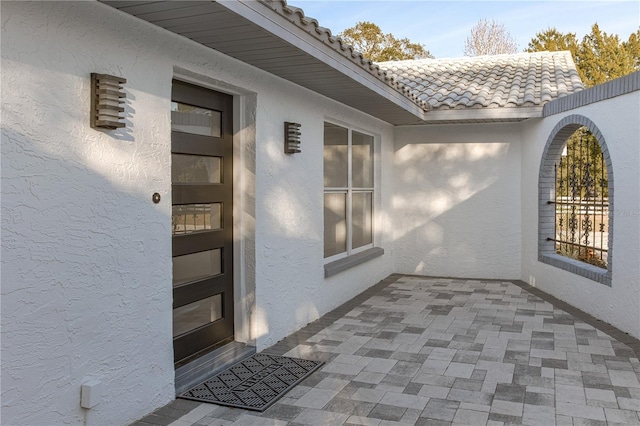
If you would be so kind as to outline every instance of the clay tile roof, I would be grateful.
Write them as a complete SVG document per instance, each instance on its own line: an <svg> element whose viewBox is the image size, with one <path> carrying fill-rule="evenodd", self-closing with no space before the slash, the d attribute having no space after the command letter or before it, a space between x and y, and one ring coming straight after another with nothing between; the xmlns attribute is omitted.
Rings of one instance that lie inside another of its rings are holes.
<svg viewBox="0 0 640 426"><path fill-rule="evenodd" d="M432 110L440 110L470 108L487 108L533 106L541 106L550 101L584 89L569 51L561 52L542 52L441 59L426 59L386 62L378 63L379 68L387 71L387 75L412 91L415 96L428 102Z"/></svg>
<svg viewBox="0 0 640 426"><path fill-rule="evenodd" d="M339 37L332 35L331 30L321 26L316 19L306 16L303 9L289 5L286 0L258 0L263 3L295 25L344 56L344 57L363 68L365 71L374 76L402 94L416 104L425 111L429 109L429 105L419 97L415 90L413 90L403 82L390 78L385 70L381 69L378 65L357 51L350 45L346 43Z"/></svg>

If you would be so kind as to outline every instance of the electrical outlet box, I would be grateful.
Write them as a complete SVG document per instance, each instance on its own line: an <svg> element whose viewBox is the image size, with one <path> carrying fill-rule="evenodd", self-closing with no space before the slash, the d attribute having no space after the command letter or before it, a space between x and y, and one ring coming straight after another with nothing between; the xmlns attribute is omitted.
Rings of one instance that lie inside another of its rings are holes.
<svg viewBox="0 0 640 426"><path fill-rule="evenodd" d="M99 403L102 397L102 384L99 380L93 379L88 381L81 386L81 407L89 409L92 408Z"/></svg>

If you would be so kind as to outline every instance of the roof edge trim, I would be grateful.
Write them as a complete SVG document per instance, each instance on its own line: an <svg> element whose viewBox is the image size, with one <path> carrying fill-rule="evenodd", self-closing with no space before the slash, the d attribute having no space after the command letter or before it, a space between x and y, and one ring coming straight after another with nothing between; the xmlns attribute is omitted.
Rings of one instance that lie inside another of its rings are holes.
<svg viewBox="0 0 640 426"><path fill-rule="evenodd" d="M544 106L543 113L544 117L568 111L584 106L640 90L640 70L631 74L615 79L549 102Z"/></svg>
<svg viewBox="0 0 640 426"><path fill-rule="evenodd" d="M427 102L417 98L411 89L389 77L387 73L370 60L365 58L338 37L332 35L330 30L320 26L317 20L305 16L302 9L287 5L285 0L238 0L234 1L217 1L220 5L260 26L265 30L284 40L299 49L318 58L328 65L395 103L420 119L424 118L424 113L431 108ZM264 13L266 8L272 13Z"/></svg>
<svg viewBox="0 0 640 426"><path fill-rule="evenodd" d="M543 106L528 106L530 107L489 108L446 110L434 110L429 112L423 122L428 123L432 121L452 121L485 120L523 120L531 118L538 118L542 117Z"/></svg>

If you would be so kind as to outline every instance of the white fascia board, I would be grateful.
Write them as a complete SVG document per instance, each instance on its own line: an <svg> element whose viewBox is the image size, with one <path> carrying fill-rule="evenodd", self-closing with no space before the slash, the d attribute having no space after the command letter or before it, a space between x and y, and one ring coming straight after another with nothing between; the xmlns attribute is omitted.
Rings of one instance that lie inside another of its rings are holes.
<svg viewBox="0 0 640 426"><path fill-rule="evenodd" d="M443 110L431 110L426 113L423 120L427 123L431 121L455 121L478 120L487 120L520 119L537 118L542 117L542 106L536 106L534 107L504 107L481 109L475 109L471 108L465 109Z"/></svg>
<svg viewBox="0 0 640 426"><path fill-rule="evenodd" d="M306 53L320 60L333 68L408 111L420 119L425 119L425 112L417 105L397 91L367 72L363 68L349 60L343 55L323 43L310 34L281 16L266 5L256 0L223 0L217 2L226 8L250 21Z"/></svg>

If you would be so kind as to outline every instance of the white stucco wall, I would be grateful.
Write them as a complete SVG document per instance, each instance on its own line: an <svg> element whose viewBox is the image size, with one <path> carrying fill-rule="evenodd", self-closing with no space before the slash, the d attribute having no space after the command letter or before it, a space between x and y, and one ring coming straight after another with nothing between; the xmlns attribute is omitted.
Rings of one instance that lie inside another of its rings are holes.
<svg viewBox="0 0 640 426"><path fill-rule="evenodd" d="M270 118L258 116L258 137L256 183L256 273L257 327L267 326L256 331L258 351L269 346L339 305L393 272L393 264L390 250L383 256L324 280L323 227L323 149L324 117L353 125L358 129L377 134L387 155L376 154L382 160L378 177L378 195L383 195L376 211L376 229L382 229L377 245L386 249L391 248L391 240L380 221L389 221L386 208L389 204L392 172L392 127L386 124L318 97L309 98L309 94L278 81L273 81L266 96L273 96L275 101L269 108ZM302 153L289 156L282 152L282 121L293 121L302 124ZM290 97L280 98L286 92Z"/></svg>
<svg viewBox="0 0 640 426"><path fill-rule="evenodd" d="M393 268L390 232L380 232L379 245L387 250L386 255L325 280L323 274L323 236L322 129L324 117L349 123L378 136L385 155L378 175L382 206L390 204L393 130L384 123L96 2L2 2L2 424L127 424L174 398L172 336L170 134L170 91L175 69L209 86L245 95L246 122L251 129L238 128L238 141L246 144L236 189L241 192L243 232L248 253L240 253L237 270L245 272L245 297L251 310L241 334L262 350L387 276ZM89 128L89 75L93 71L126 77L126 129L106 133ZM283 154L283 121L302 123L302 153L291 156ZM102 402L90 410L80 408L80 385L91 377L103 382ZM379 229L388 229L390 213L379 207L376 218ZM152 192L161 193L162 201L157 206L150 201Z"/></svg>
<svg viewBox="0 0 640 426"><path fill-rule="evenodd" d="M464 124L397 127L395 131L394 193L392 200L394 218L395 272L434 276L512 279L520 276L520 128L518 123L510 124Z"/></svg>
<svg viewBox="0 0 640 426"><path fill-rule="evenodd" d="M522 186L522 253L523 257L522 280L640 339L640 146L639 142L640 128L640 92L635 92L595 103L523 125ZM566 116L574 114L585 116L593 122L603 135L609 151L613 167L614 187L612 286L610 287L538 261L538 174L545 144L555 126Z"/></svg>

